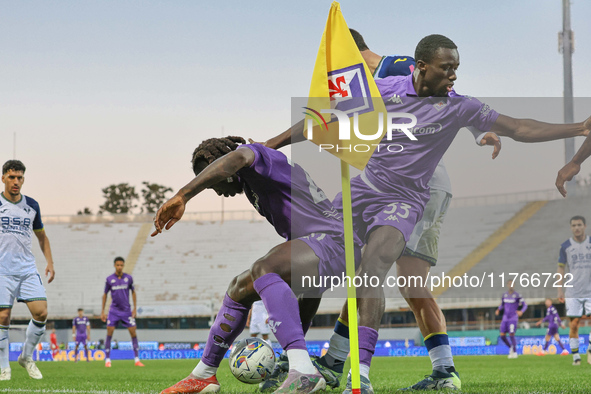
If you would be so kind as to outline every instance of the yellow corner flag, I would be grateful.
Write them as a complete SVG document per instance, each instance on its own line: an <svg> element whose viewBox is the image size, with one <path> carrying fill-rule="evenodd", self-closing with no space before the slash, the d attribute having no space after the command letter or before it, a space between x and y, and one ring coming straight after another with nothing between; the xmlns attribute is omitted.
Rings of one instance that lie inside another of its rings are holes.
<svg viewBox="0 0 591 394"><path fill-rule="evenodd" d="M325 150L358 169L363 169L385 133L383 116L386 112L380 93L372 76L357 47L341 12L339 3L335 1L332 4L315 63L306 113L307 117L307 138Z"/></svg>
<svg viewBox="0 0 591 394"><path fill-rule="evenodd" d="M341 172L346 261L346 275L351 278L355 277L355 265L349 164L362 170L366 165L385 132L383 115L387 112L374 80L355 43L341 12L339 3L333 1L322 38L315 65L306 112L307 138L325 150L341 159ZM351 363L352 393L360 393L360 373L356 291L350 280L347 294Z"/></svg>

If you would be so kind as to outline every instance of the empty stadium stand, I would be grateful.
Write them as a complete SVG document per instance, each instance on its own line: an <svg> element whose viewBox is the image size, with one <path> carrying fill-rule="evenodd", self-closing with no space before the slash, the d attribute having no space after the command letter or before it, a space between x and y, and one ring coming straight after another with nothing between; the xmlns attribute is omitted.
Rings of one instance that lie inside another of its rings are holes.
<svg viewBox="0 0 591 394"><path fill-rule="evenodd" d="M98 218L62 217L58 220L46 220L46 230L51 241L57 275L56 280L47 287L50 314L54 317L72 317L81 305L90 314L99 314L105 278L113 272L113 258L119 255L136 261L133 270L138 295L139 317L188 316L209 316L216 313L231 278L244 270L283 240L254 211L221 223L219 215L211 215L211 219L188 217L166 232L154 238L150 238L146 218L133 219L129 222L109 222ZM484 273L516 272L529 274L555 271L559 245L570 236L568 219L575 214L586 215L588 196L540 203L527 202L482 206L454 206L450 208L441 232L439 261L432 274L450 273L482 277ZM439 302L445 308L452 308L496 305L503 291L497 275L493 288L454 288L438 292ZM526 298L536 301L556 294L555 289L523 288L518 285L517 290ZM387 310L396 310L407 306L396 288L386 288ZM319 313L336 313L342 308L342 299L326 298L321 305ZM34 252L38 262L39 273L43 273L45 262L35 241ZM21 304L13 309L13 318L30 316Z"/></svg>

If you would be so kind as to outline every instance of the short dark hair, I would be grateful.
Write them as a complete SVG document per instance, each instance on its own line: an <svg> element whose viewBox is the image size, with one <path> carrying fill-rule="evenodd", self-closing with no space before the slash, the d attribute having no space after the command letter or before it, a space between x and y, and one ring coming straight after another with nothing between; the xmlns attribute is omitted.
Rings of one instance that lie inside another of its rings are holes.
<svg viewBox="0 0 591 394"><path fill-rule="evenodd" d="M368 46L366 44L362 35L357 31L353 29L349 29L352 36L353 36L355 43L360 51L369 50Z"/></svg>
<svg viewBox="0 0 591 394"><path fill-rule="evenodd" d="M457 49L456 44L450 39L442 35L437 34L433 34L425 37L418 43L416 48L414 57L416 61L422 60L426 63L431 62L437 51L440 48Z"/></svg>
<svg viewBox="0 0 591 394"><path fill-rule="evenodd" d="M26 169L25 165L19 160L10 160L5 163L4 164L2 168L2 175L6 174L8 171L12 170L16 172L21 171L24 173Z"/></svg>
<svg viewBox="0 0 591 394"><path fill-rule="evenodd" d="M234 136L227 136L229 137L217 138L213 138L205 140L194 150L191 161L193 170L197 176L205 167L224 155L237 149L239 145L237 144L243 144L247 142L242 137Z"/></svg>
<svg viewBox="0 0 591 394"><path fill-rule="evenodd" d="M82 308L78 308L77 312L78 310L78 312L83 311L85 310Z"/></svg>
<svg viewBox="0 0 591 394"><path fill-rule="evenodd" d="M573 216L570 220L569 223L572 223L573 220L580 220L582 221L584 225L586 225L586 221L584 217L579 215L575 215L577 216Z"/></svg>
<svg viewBox="0 0 591 394"><path fill-rule="evenodd" d="M118 256L118 258L117 256L114 260L114 265L117 261L121 261L125 263L125 261L123 257Z"/></svg>

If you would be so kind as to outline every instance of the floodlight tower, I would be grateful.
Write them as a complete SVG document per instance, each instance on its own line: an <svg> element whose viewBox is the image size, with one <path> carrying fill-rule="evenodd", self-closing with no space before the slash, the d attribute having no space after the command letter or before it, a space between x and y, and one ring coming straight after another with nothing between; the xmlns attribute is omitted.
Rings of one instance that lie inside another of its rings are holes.
<svg viewBox="0 0 591 394"><path fill-rule="evenodd" d="M573 94L572 61L572 54L574 51L574 33L571 29L570 14L570 0L562 0L563 16L563 29L559 34L559 51L563 56L563 67L564 89L563 93L564 123L574 123ZM565 139L565 163L569 163L575 153L575 147L574 138ZM567 192L570 196L574 196L576 191L576 178L566 183Z"/></svg>

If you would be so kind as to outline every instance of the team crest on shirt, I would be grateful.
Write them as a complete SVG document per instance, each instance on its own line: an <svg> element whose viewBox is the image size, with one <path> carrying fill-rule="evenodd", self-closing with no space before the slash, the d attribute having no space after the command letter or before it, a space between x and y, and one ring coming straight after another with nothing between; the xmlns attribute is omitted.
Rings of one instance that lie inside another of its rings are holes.
<svg viewBox="0 0 591 394"><path fill-rule="evenodd" d="M111 283L115 283L116 280L115 279L111 279Z"/></svg>
<svg viewBox="0 0 591 394"><path fill-rule="evenodd" d="M447 107L447 101L445 100L443 100L433 105L434 108L438 111L439 111L445 107L446 105Z"/></svg>
<svg viewBox="0 0 591 394"><path fill-rule="evenodd" d="M126 282L128 282L128 278L126 278L128 277L124 278L124 282L128 283Z"/></svg>
<svg viewBox="0 0 591 394"><path fill-rule="evenodd" d="M328 74L328 83L330 98L335 108L348 114L355 112L361 114L372 111L374 109L364 67L362 63L344 68L331 71Z"/></svg>

